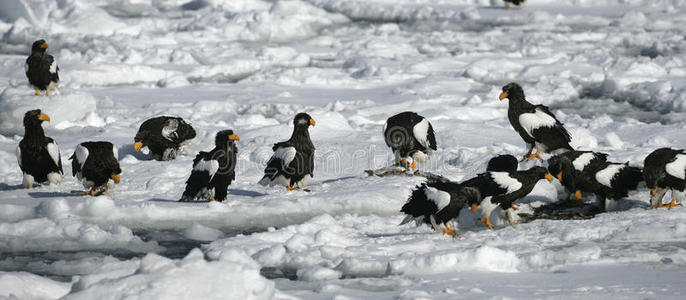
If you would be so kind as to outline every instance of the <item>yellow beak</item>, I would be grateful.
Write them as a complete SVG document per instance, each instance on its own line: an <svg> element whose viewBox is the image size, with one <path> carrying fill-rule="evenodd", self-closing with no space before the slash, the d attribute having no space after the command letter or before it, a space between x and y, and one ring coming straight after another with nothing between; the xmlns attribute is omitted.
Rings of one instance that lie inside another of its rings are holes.
<svg viewBox="0 0 686 300"><path fill-rule="evenodd" d="M574 195L576 199L577 198L579 200L583 199L582 198L582 192L580 190L576 190Z"/></svg>
<svg viewBox="0 0 686 300"><path fill-rule="evenodd" d="M506 98L508 97L508 93L506 92L501 92L501 94L499 96L499 100L501 100L501 101Z"/></svg>
<svg viewBox="0 0 686 300"><path fill-rule="evenodd" d="M315 126L316 123L314 119L310 119L310 124L313 126Z"/></svg>
<svg viewBox="0 0 686 300"><path fill-rule="evenodd" d="M115 174L111 176L111 177L117 185L118 184L120 183L120 174Z"/></svg>
<svg viewBox="0 0 686 300"><path fill-rule="evenodd" d="M240 137L236 134L233 134L229 136L229 140L238 141L240 141Z"/></svg>
<svg viewBox="0 0 686 300"><path fill-rule="evenodd" d="M560 181L562 181L562 172L559 172L556 177L558 177L556 178Z"/></svg>
<svg viewBox="0 0 686 300"><path fill-rule="evenodd" d="M548 173L545 175L545 179L549 181L550 182L554 181L553 180L553 178L552 174Z"/></svg>
<svg viewBox="0 0 686 300"><path fill-rule="evenodd" d="M471 207L471 212L476 212L479 208L480 207L476 204L472 204Z"/></svg>
<svg viewBox="0 0 686 300"><path fill-rule="evenodd" d="M44 48L48 48L49 47L47 43L48 42L45 42L39 47Z"/></svg>
<svg viewBox="0 0 686 300"><path fill-rule="evenodd" d="M657 193L657 188L653 188L655 189L651 189L651 196L655 196Z"/></svg>
<svg viewBox="0 0 686 300"><path fill-rule="evenodd" d="M134 148L135 152L139 152L142 147L144 146L142 142L135 142L134 144Z"/></svg>
<svg viewBox="0 0 686 300"><path fill-rule="evenodd" d="M45 114L40 114L42 115L39 115L38 119L42 121L50 121L50 117L49 116Z"/></svg>

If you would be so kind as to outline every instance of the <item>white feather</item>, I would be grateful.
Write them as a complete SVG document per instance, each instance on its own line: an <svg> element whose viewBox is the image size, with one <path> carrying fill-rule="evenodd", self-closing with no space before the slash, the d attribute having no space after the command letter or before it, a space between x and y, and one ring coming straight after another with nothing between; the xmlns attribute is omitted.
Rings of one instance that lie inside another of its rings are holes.
<svg viewBox="0 0 686 300"><path fill-rule="evenodd" d="M59 166L60 154L58 147L56 143L57 142L48 143L46 147L49 154L56 166Z"/></svg>
<svg viewBox="0 0 686 300"><path fill-rule="evenodd" d="M18 163L21 169L22 167L21 150L19 146L17 146L16 151L16 155Z"/></svg>
<svg viewBox="0 0 686 300"><path fill-rule="evenodd" d="M32 187L34 182L34 178L32 175L25 173L23 173L23 179L22 183L24 188Z"/></svg>
<svg viewBox="0 0 686 300"><path fill-rule="evenodd" d="M428 158L428 155L421 151L415 151L412 156L412 160L415 161L422 163L426 162ZM408 162L411 163L412 163L412 161Z"/></svg>
<svg viewBox="0 0 686 300"><path fill-rule="evenodd" d="M170 141L173 141L178 135L176 132L178 128L179 125L178 120L174 119L170 119L169 121L168 119L167 125L163 127L161 133L164 138Z"/></svg>
<svg viewBox="0 0 686 300"><path fill-rule="evenodd" d="M28 73L29 65L27 62L25 62L24 67L25 73Z"/></svg>
<svg viewBox="0 0 686 300"><path fill-rule="evenodd" d="M48 182L52 184L57 184L61 183L62 179L62 175L56 172L52 172L47 175Z"/></svg>
<svg viewBox="0 0 686 300"><path fill-rule="evenodd" d="M588 165L595 156L593 153L583 153L572 162L575 169L579 171L583 171L584 167Z"/></svg>
<svg viewBox="0 0 686 300"><path fill-rule="evenodd" d="M112 150L113 156L115 160L118 160L118 151L117 147L113 145L113 149Z"/></svg>
<svg viewBox="0 0 686 300"><path fill-rule="evenodd" d="M543 127L553 127L556 123L555 118L549 115L539 108L536 108L534 113L524 113L519 116L519 122L520 124L528 135L533 138L532 133L535 129Z"/></svg>
<svg viewBox="0 0 686 300"><path fill-rule="evenodd" d="M665 169L667 173L677 178L682 179L682 180L686 178L686 155L681 154L677 154L676 159L672 162L666 164Z"/></svg>
<svg viewBox="0 0 686 300"><path fill-rule="evenodd" d="M297 150L293 147L279 147L281 148L277 148L273 155L273 157L282 160L284 166L289 165L291 161L292 162L296 155Z"/></svg>
<svg viewBox="0 0 686 300"><path fill-rule="evenodd" d="M506 189L508 194L518 190L522 187L522 183L516 179L509 176L509 173L505 172L490 172L492 178L498 185L504 189Z"/></svg>
<svg viewBox="0 0 686 300"><path fill-rule="evenodd" d="M496 203L491 202L492 198L493 197L487 197L482 200L482 201L479 206L480 210L481 210L482 216L485 220L485 218L489 218L491 214L498 206Z"/></svg>
<svg viewBox="0 0 686 300"><path fill-rule="evenodd" d="M89 155L89 152L87 148L80 144L76 147L75 152L75 154L77 162L81 167L82 168Z"/></svg>
<svg viewBox="0 0 686 300"><path fill-rule="evenodd" d="M49 72L52 73L56 73L57 71L57 65L55 60L53 58L53 62L51 64L49 68Z"/></svg>
<svg viewBox="0 0 686 300"><path fill-rule="evenodd" d="M614 176L623 169L626 165L622 164L612 164L607 167L606 168L599 171L595 174L596 181L603 185L611 188L611 181Z"/></svg>
<svg viewBox="0 0 686 300"><path fill-rule="evenodd" d="M413 134L415 138L422 146L428 149L429 149L428 138L429 122L425 119L423 119L413 127Z"/></svg>
<svg viewBox="0 0 686 300"><path fill-rule="evenodd" d="M425 190L424 191L425 196L430 200L434 202L438 208L438 212L444 208L449 205L451 198L450 199L450 194L444 191L439 190L435 188L427 186Z"/></svg>
<svg viewBox="0 0 686 300"><path fill-rule="evenodd" d="M210 176L211 181L214 176L219 168L219 162L216 160L206 160L202 159L194 166L193 170L196 171L206 171L208 172Z"/></svg>

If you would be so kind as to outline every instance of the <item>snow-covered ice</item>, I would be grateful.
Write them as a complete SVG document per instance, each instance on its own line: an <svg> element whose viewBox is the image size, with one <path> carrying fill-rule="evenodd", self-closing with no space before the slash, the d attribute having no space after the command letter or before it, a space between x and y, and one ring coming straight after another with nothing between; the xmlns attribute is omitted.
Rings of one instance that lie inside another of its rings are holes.
<svg viewBox="0 0 686 300"><path fill-rule="evenodd" d="M660 147L686 148L686 40L686 2L674 0L528 0L523 10L506 10L501 0L172 0L0 0L0 298L38 299L203 298L289 299L548 298L681 298L686 291L686 209L649 210L649 192L643 185L623 200L608 203L609 212L587 220L538 220L509 227L501 217L494 217L495 232L478 223L479 213L461 212L457 239L435 233L427 226L397 225L403 218L399 211L420 177L368 177L363 170L385 167L394 160L380 133L387 117L410 109L429 119L436 133L438 148L421 169L459 181L484 171L487 160L495 154L524 155L525 145L506 120L507 102L496 99L504 83L519 81L530 101L550 106L572 135L572 147L610 153L610 160L641 167L645 155ZM224 203L178 203L197 151L210 150L217 130L232 129L240 136L236 178ZM309 130L316 149L314 178L308 180L309 192L257 185L275 143L289 138L294 114L307 111L318 123ZM23 112L40 107L51 119L44 131L59 143L65 174L62 184L23 189L14 151L23 134ZM118 148L122 182L111 190L112 197L84 197L70 192L83 188L71 174L70 158L78 142L108 140ZM172 162L153 161L133 150L133 137L143 120L158 115L181 116L195 127L198 135ZM35 97L24 76L24 63L32 41L45 38L60 67L60 86L50 97ZM562 196L562 186L541 180L530 195L518 201L522 214ZM526 162L519 169L541 163Z"/></svg>

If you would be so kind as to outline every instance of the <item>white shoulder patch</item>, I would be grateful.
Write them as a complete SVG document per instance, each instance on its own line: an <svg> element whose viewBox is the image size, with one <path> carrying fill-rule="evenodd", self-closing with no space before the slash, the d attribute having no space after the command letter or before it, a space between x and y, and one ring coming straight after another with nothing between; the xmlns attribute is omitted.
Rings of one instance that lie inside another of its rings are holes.
<svg viewBox="0 0 686 300"><path fill-rule="evenodd" d="M118 148L114 145L113 144L113 148L112 150L113 156L115 160L118 160Z"/></svg>
<svg viewBox="0 0 686 300"><path fill-rule="evenodd" d="M451 198L450 199L450 194L444 191L439 190L435 188L427 186L425 190L424 189L424 193L427 198L435 203L439 211L449 205Z"/></svg>
<svg viewBox="0 0 686 300"><path fill-rule="evenodd" d="M428 138L429 122L424 117L422 120L413 127L413 134L414 136L421 145L428 149L429 147L428 142Z"/></svg>
<svg viewBox="0 0 686 300"><path fill-rule="evenodd" d="M209 173L210 179L211 181L219 168L219 162L216 160L206 160L202 159L194 166L193 170L196 171L206 171Z"/></svg>
<svg viewBox="0 0 686 300"><path fill-rule="evenodd" d="M601 184L610 188L612 187L611 185L611 181L614 176L623 169L626 165L622 164L612 164L607 167L597 172L595 176L597 182Z"/></svg>
<svg viewBox="0 0 686 300"><path fill-rule="evenodd" d="M519 116L519 122L520 124L529 136L533 137L532 133L535 129L543 127L553 127L556 123L555 118L549 115L540 109L541 108L536 108L534 113L524 113Z"/></svg>
<svg viewBox="0 0 686 300"><path fill-rule="evenodd" d="M297 152L295 148L293 147L280 147L274 152L273 157L277 158L283 161L283 165L287 165L291 163L295 157Z"/></svg>
<svg viewBox="0 0 686 300"><path fill-rule="evenodd" d="M21 150L19 146L17 146L16 150L16 154L18 165L19 163L20 168L22 168L22 164L21 160L22 162L21 155Z"/></svg>
<svg viewBox="0 0 686 300"><path fill-rule="evenodd" d="M87 148L80 144L76 147L75 152L75 154L77 162L81 167L82 168L89 155L89 152Z"/></svg>
<svg viewBox="0 0 686 300"><path fill-rule="evenodd" d="M578 157L572 162L575 169L579 171L583 171L584 167L588 165L595 156L593 153L585 153L583 154L582 154Z"/></svg>
<svg viewBox="0 0 686 300"><path fill-rule="evenodd" d="M49 72L52 73L56 73L57 71L57 64L55 60L53 58L53 61L50 66L49 68Z"/></svg>
<svg viewBox="0 0 686 300"><path fill-rule="evenodd" d="M666 164L665 169L667 173L677 178L682 179L686 179L686 155L682 154L678 154L677 153L676 158L673 162Z"/></svg>
<svg viewBox="0 0 686 300"><path fill-rule="evenodd" d="M517 180L517 179L510 177L508 172L490 172L490 174L493 179L498 185L504 189L506 189L508 194L518 190L522 187L522 183Z"/></svg>
<svg viewBox="0 0 686 300"><path fill-rule="evenodd" d="M58 147L56 143L56 142L53 141L52 143L48 143L46 147L48 152L50 156L54 162L56 166L59 166L60 155Z"/></svg>

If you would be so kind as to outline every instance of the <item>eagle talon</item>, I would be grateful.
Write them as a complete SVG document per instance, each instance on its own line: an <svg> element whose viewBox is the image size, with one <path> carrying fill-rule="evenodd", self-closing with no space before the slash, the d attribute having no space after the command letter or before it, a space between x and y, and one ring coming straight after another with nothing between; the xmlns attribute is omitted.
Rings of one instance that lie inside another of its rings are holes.
<svg viewBox="0 0 686 300"><path fill-rule="evenodd" d="M456 237L457 236L455 231L452 229L444 227L441 228L444 234Z"/></svg>
<svg viewBox="0 0 686 300"><path fill-rule="evenodd" d="M484 219L480 219L480 222L484 223L488 226L490 230L494 230L492 225L490 221L490 218L486 218L484 221Z"/></svg>
<svg viewBox="0 0 686 300"><path fill-rule="evenodd" d="M514 210L518 210L519 208L517 205L513 204L511 204L511 208Z"/></svg>
<svg viewBox="0 0 686 300"><path fill-rule="evenodd" d="M39 90L36 90L35 94L33 95L36 96L40 96L40 94Z"/></svg>
<svg viewBox="0 0 686 300"><path fill-rule="evenodd" d="M531 161L534 158L538 158L539 161L542 161L542 157L540 155L540 151L538 150L533 154L529 154L526 158L527 161Z"/></svg>
<svg viewBox="0 0 686 300"><path fill-rule="evenodd" d="M291 187L289 184L287 187L288 191L294 191L299 189L299 187Z"/></svg>
<svg viewBox="0 0 686 300"><path fill-rule="evenodd" d="M511 227L515 227L514 222L512 220L508 220L509 223Z"/></svg>
<svg viewBox="0 0 686 300"><path fill-rule="evenodd" d="M666 204L659 203L659 207L665 207L669 209L667 210L672 210L670 209L674 207L678 207L681 206L674 201L676 200L672 200L670 203Z"/></svg>

